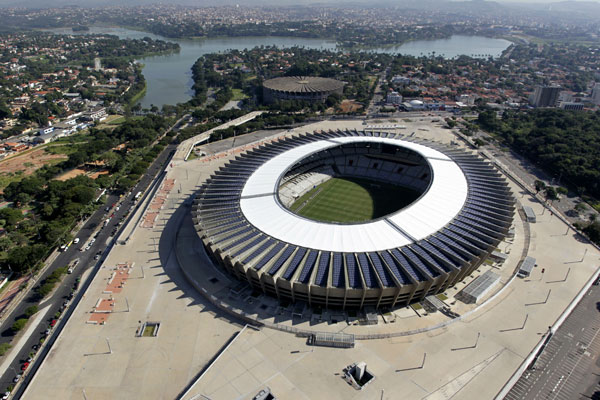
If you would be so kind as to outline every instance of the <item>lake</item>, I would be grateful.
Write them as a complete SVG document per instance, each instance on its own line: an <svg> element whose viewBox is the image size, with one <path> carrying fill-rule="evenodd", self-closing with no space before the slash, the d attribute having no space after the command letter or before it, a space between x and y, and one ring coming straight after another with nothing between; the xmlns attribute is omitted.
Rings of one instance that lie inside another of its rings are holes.
<svg viewBox="0 0 600 400"><path fill-rule="evenodd" d="M164 55L147 57L140 60L144 65L143 73L147 83L146 95L140 101L142 107L149 108L152 104L160 107L165 104L174 104L189 100L193 94L192 90L191 67L201 55L235 49L241 50L263 45L268 46L286 47L299 46L310 48L336 50L336 41L319 39L288 37L230 37L199 39L171 39L140 31L116 27L90 27L90 31L74 33L77 34L111 34L122 38L139 39L147 37L175 42L180 45L180 52ZM448 58L464 55L479 57L498 57L510 44L508 40L474 36L455 35L446 39L413 41L397 46L392 46L369 49L370 51L394 54L398 53L417 56L436 54ZM52 32L64 34L74 34L68 27L63 29L53 29Z"/></svg>

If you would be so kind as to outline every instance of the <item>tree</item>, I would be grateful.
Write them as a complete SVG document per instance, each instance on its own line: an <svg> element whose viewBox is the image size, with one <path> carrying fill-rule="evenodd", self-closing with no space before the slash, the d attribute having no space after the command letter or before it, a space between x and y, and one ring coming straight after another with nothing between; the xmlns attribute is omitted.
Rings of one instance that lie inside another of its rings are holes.
<svg viewBox="0 0 600 400"><path fill-rule="evenodd" d="M10 343L1 343L0 346L0 356L2 356L12 347Z"/></svg>
<svg viewBox="0 0 600 400"><path fill-rule="evenodd" d="M12 329L13 333L16 333L23 329L27 323L28 320L26 318L23 318L16 320L14 324L11 327L11 331Z"/></svg>
<svg viewBox="0 0 600 400"><path fill-rule="evenodd" d="M550 186L545 189L545 195L547 199L553 201L558 199L558 194L555 188L551 186Z"/></svg>
<svg viewBox="0 0 600 400"><path fill-rule="evenodd" d="M42 298L48 295L54 289L55 283L51 282L47 282L40 286L37 290L38 295Z"/></svg>
<svg viewBox="0 0 600 400"><path fill-rule="evenodd" d="M600 223L596 222L593 222L583 229L583 231L589 238L589 239L598 244L600 244Z"/></svg>
<svg viewBox="0 0 600 400"><path fill-rule="evenodd" d="M540 180L536 180L535 183L536 194L545 189L546 188L546 184L542 181Z"/></svg>
<svg viewBox="0 0 600 400"><path fill-rule="evenodd" d="M457 121L453 119L447 118L445 118L445 122L446 122L448 128L450 129L454 128L457 124Z"/></svg>
<svg viewBox="0 0 600 400"><path fill-rule="evenodd" d="M2 102L0 102L0 119L11 118L12 116L12 114L9 108Z"/></svg>
<svg viewBox="0 0 600 400"><path fill-rule="evenodd" d="M21 274L27 271L31 268L35 268L45 255L47 250L46 246L40 244L36 244L31 246L26 246L16 247L10 250L6 259L5 262L14 272Z"/></svg>
<svg viewBox="0 0 600 400"><path fill-rule="evenodd" d="M13 208L7 207L0 209L0 220L5 220L5 227L9 228L13 228L17 223L23 219L23 215L21 210Z"/></svg>
<svg viewBox="0 0 600 400"><path fill-rule="evenodd" d="M574 210L579 214L585 213L584 212L588 209L587 205L583 202L580 202L575 205Z"/></svg>
<svg viewBox="0 0 600 400"><path fill-rule="evenodd" d="M25 310L24 315L28 318L29 318L38 312L38 306L36 305L32 305Z"/></svg>

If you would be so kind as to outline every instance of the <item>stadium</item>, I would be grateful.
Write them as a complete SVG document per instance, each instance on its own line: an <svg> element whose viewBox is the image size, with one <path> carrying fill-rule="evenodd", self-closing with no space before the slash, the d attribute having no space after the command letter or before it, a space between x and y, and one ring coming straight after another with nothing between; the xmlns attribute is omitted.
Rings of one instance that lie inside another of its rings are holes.
<svg viewBox="0 0 600 400"><path fill-rule="evenodd" d="M272 103L278 100L297 100L313 102L323 102L332 94L336 94L343 95L344 82L329 78L302 76L293 76L291 77L281 77L268 80L263 83L263 99L265 103Z"/></svg>
<svg viewBox="0 0 600 400"><path fill-rule="evenodd" d="M290 137L264 145L241 154L218 169L198 190L192 210L195 228L211 258L226 271L251 285L256 291L278 298L281 303L304 302L311 306L343 309L382 308L404 306L442 292L464 279L484 261L508 232L514 216L514 198L503 177L489 164L475 155L439 144L385 132L337 130Z"/></svg>

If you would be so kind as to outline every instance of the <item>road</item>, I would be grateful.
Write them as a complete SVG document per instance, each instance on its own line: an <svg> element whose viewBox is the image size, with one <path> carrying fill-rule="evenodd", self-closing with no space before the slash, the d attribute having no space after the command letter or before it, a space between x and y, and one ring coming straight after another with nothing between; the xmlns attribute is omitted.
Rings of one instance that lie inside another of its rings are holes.
<svg viewBox="0 0 600 400"><path fill-rule="evenodd" d="M549 341L545 349L535 364L535 369L527 370L506 396L505 400L530 400L547 399L551 400L596 399L600 396L600 387L598 381L600 370L598 363L600 352L600 312L598 300L600 296L600 286L592 286L586 295Z"/></svg>
<svg viewBox="0 0 600 400"><path fill-rule="evenodd" d="M386 78L389 71L389 66L385 71L381 72L378 76L378 80L374 92L374 94L367 108L366 113L367 115L371 115L376 113L378 109L377 105L381 103L384 99L384 94L381 93L381 85Z"/></svg>
<svg viewBox="0 0 600 400"><path fill-rule="evenodd" d="M68 298L77 279L81 277L83 273L102 261L104 257L97 261L93 259L97 252L106 252L108 244L112 238L111 233L119 227L119 223L129 212L134 206L133 196L139 191L144 191L149 186L156 175L164 169L166 163L175 152L176 146L171 144L167 146L151 165L135 187L131 189L128 195L120 199L118 195L108 195L105 204L94 213L75 236L80 238L79 245L73 245L57 257L41 277L40 282L58 268L67 265L78 257L80 260L73 274L67 275L54 292L46 298L38 305L40 310L45 309L45 315L37 325L19 352L15 355L9 366L1 372L0 381L0 391L13 383L16 373L20 373L22 364L29 356L33 350L33 346L39 344L54 315ZM10 329L11 325L22 315L27 307L38 303L32 291L8 316L0 328L2 332L0 338L0 342L7 342L13 339ZM90 249L82 252L80 250L91 238L95 234L95 240ZM96 233L96 229L112 214L114 214L107 224ZM13 344L19 342L18 337ZM105 211L108 206L110 211ZM14 398L18 398L17 392ZM115 209L120 205L119 210ZM31 320L36 319L35 315ZM114 203L115 207L111 208Z"/></svg>

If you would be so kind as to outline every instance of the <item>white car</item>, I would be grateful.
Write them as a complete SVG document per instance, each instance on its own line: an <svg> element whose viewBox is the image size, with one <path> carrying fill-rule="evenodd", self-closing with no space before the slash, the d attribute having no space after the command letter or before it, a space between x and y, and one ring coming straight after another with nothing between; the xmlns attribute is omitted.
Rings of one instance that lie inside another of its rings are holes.
<svg viewBox="0 0 600 400"><path fill-rule="evenodd" d="M75 244L79 243L80 239L79 238L75 238L73 241L74 245Z"/></svg>

